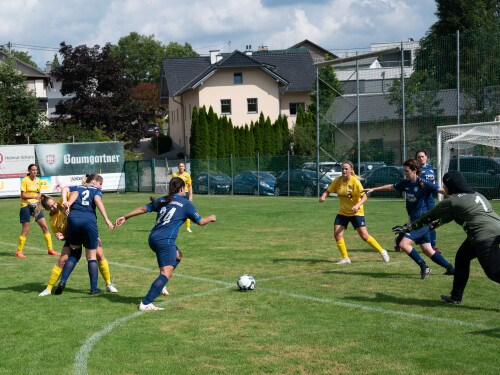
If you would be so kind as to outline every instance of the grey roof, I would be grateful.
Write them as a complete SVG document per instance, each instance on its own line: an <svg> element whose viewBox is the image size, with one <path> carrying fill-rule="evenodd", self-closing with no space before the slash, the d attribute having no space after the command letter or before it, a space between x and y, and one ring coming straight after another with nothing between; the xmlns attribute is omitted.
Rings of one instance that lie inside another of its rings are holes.
<svg viewBox="0 0 500 375"><path fill-rule="evenodd" d="M247 68L258 68L278 81L282 91L312 91L315 75L312 58L308 52L259 54L255 56L249 56L239 51L234 51L214 64L210 64L210 57L197 57L163 58L162 63L162 78L159 86L167 85L159 89L163 96L178 96L196 87L213 74L222 69Z"/></svg>
<svg viewBox="0 0 500 375"><path fill-rule="evenodd" d="M389 94L381 94L361 94L359 98L360 118L360 123L367 123L376 120L401 120L397 113L397 106L389 103ZM356 95L345 97L337 97L329 110L329 118L336 123L357 123L356 100ZM438 116L449 117L457 116L457 91L451 90L439 90L436 98L439 102L438 108L443 112ZM473 99L461 93L460 101L462 107L472 103ZM407 119L413 117L410 115Z"/></svg>
<svg viewBox="0 0 500 375"><path fill-rule="evenodd" d="M327 53L333 59L338 58L338 56L333 53L334 52L329 51L307 39L304 40L290 47L290 49L299 48L301 47L308 48L303 46L310 46L326 55Z"/></svg>
<svg viewBox="0 0 500 375"><path fill-rule="evenodd" d="M36 77L45 79L50 82L50 76L48 75L44 72L37 68L36 68L29 64L15 57L13 57L13 58L16 63L16 69L17 69L22 72L24 76L31 77ZM6 53L0 49L0 61L8 57L7 53Z"/></svg>
<svg viewBox="0 0 500 375"><path fill-rule="evenodd" d="M369 66L378 59L376 58L378 57L369 57L371 58L366 58L358 60L357 59L358 65L359 66L364 66L368 65ZM347 62L334 65L333 66L334 69L340 68L351 67L355 67L356 65L356 61L351 61Z"/></svg>

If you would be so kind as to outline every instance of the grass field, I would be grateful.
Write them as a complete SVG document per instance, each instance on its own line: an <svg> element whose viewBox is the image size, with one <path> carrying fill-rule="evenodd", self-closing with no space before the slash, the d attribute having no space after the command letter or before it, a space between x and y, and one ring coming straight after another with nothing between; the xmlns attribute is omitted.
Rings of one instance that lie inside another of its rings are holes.
<svg viewBox="0 0 500 375"><path fill-rule="evenodd" d="M393 199L370 199L365 206L369 232L390 252L391 263L387 264L349 228L345 237L352 265L336 265L339 255L331 232L339 201L332 197L321 205L315 198L197 196L194 202L201 215L216 214L218 222L202 227L194 226L191 235L182 226L177 243L185 256L167 286L171 296L159 297L154 303L166 309L158 312L138 312L138 306L158 273L155 256L146 243L155 218L152 214L131 218L123 227L108 232L99 214L100 233L118 293L90 296L86 261L82 260L73 273L62 296L37 297L45 287L56 257L47 255L40 229L33 223L25 247L25 260L14 257L20 231L18 199L0 199L0 249L1 344L0 373L31 374L192 374L325 374L348 373L387 374L498 374L500 366L500 286L487 279L476 260L472 263L471 275L462 306L450 305L440 302L439 295L450 293L453 278L441 275L444 270L425 257L433 271L427 280L420 280L418 267L403 253L394 253L391 227L406 220L404 201ZM104 194L107 211L111 221L148 201L149 194ZM438 244L447 260L454 262L455 251L465 236L457 224L449 224L438 230ZM236 279L247 272L256 278L256 290L249 292L237 292ZM54 238L55 247L58 252L63 244ZM500 203L492 202L496 211L500 213ZM99 287L105 288L100 274Z"/></svg>

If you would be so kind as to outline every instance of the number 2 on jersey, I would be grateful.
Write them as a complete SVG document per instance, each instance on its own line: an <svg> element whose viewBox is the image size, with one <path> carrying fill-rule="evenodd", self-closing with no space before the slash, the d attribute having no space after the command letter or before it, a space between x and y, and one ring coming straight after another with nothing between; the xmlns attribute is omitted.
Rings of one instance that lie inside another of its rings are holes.
<svg viewBox="0 0 500 375"><path fill-rule="evenodd" d="M166 208L167 207L162 207L160 212L160 216L158 217L157 224L160 224L162 221L162 225L169 223L173 216L176 210L176 207L171 208L167 213Z"/></svg>
<svg viewBox="0 0 500 375"><path fill-rule="evenodd" d="M84 190L82 193L82 205L85 206L89 205L91 203L88 200L90 194L89 190Z"/></svg>

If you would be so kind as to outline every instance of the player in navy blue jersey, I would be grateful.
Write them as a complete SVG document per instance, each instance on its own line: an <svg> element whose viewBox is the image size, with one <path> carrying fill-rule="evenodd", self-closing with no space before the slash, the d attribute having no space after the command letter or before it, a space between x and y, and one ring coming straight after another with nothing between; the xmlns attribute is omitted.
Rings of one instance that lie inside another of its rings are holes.
<svg viewBox="0 0 500 375"><path fill-rule="evenodd" d="M148 293L139 305L139 309L143 311L148 311L163 310L152 303L162 291L168 281L172 276L174 270L180 262L178 249L175 243L180 227L187 219L189 219L201 226L216 221L216 216L212 215L202 218L190 201L184 198L185 194L185 183L180 177L173 177L169 184L169 195L156 199L150 198L151 202L132 211L116 220L116 227L123 225L128 218L153 211L157 212L156 222L149 236L149 246L156 254L158 265L160 270L160 274L152 284Z"/></svg>
<svg viewBox="0 0 500 375"><path fill-rule="evenodd" d="M426 180L435 184L436 179L435 172L433 166L427 163L428 156L425 150L421 149L415 153L415 158L419 164L419 167L421 171L421 177ZM436 246L437 240L436 235L436 231L431 231L430 237L431 243L432 248L440 253L443 253ZM426 203L429 210L435 207L434 194L430 194Z"/></svg>
<svg viewBox="0 0 500 375"><path fill-rule="evenodd" d="M421 178L426 180L434 184L436 179L435 172L433 166L427 163L428 156L425 150L419 149L415 154L415 158L418 162L421 173ZM429 210L435 207L435 202L434 197L435 193L427 195L426 201L427 209ZM443 252L436 247L437 238L436 237L436 231L431 231L430 236L431 245L434 250L440 253ZM403 237L401 233L395 240L395 250L399 252L399 244Z"/></svg>
<svg viewBox="0 0 500 375"><path fill-rule="evenodd" d="M56 289L55 294L58 295L62 293L66 285L67 280L80 258L82 251L82 243L86 250L86 255L91 287L90 294L99 294L103 292L97 288L98 276L98 267L96 255L99 239L97 224L97 219L95 209L98 208L106 222L110 231L114 228L113 224L108 218L102 200L102 189L103 178L97 174L86 174L85 179L86 185L82 185L74 187L67 201L65 195L63 195L63 204L66 208L68 217L67 222L67 236L70 247L70 255L64 266L59 284Z"/></svg>
<svg viewBox="0 0 500 375"><path fill-rule="evenodd" d="M373 191L392 190L404 191L406 194L406 207L409 217L410 224L419 218L422 214L428 210L426 202L430 194L437 192L446 195L445 190L439 186L421 178L421 172L417 160L413 159L409 159L403 163L405 179L391 185L386 185L369 189L364 189L363 192L370 193ZM421 279L427 278L431 271L419 254L412 246L413 243L420 245L422 252L428 256L436 263L446 269L445 275L454 275L454 267L440 254L432 249L430 242L430 227L424 227L417 231L405 234L399 245L421 268Z"/></svg>

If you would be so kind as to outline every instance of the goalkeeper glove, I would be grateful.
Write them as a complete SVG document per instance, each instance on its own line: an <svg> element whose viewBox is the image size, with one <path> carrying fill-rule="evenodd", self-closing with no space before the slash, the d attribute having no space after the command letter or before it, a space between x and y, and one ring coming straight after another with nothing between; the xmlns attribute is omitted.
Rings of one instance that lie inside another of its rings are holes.
<svg viewBox="0 0 500 375"><path fill-rule="evenodd" d="M401 225L394 226L392 229L393 232L397 234L405 234L410 232L410 228L406 222L405 224L401 226Z"/></svg>
<svg viewBox="0 0 500 375"><path fill-rule="evenodd" d="M436 229L437 228L442 225L441 221L442 220L438 219L434 221L429 224L430 230L432 231Z"/></svg>

